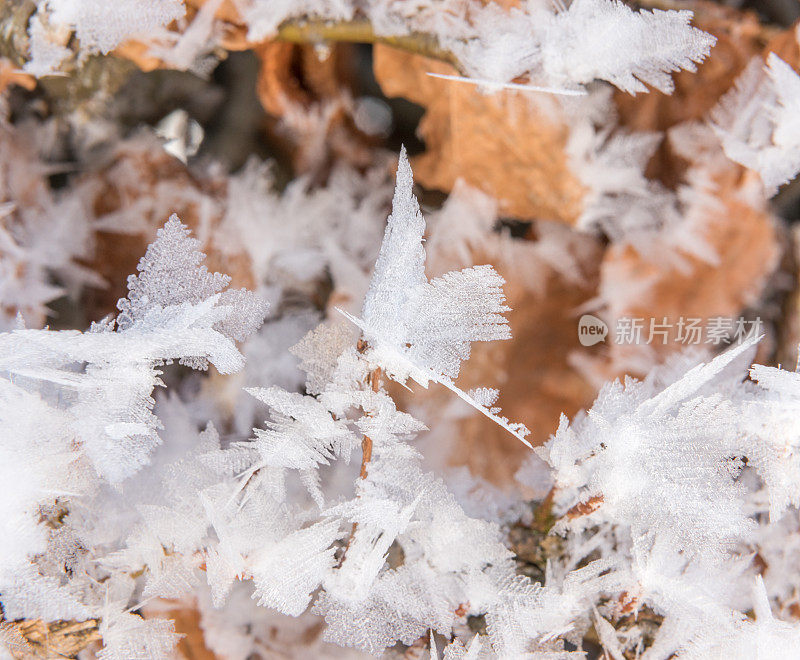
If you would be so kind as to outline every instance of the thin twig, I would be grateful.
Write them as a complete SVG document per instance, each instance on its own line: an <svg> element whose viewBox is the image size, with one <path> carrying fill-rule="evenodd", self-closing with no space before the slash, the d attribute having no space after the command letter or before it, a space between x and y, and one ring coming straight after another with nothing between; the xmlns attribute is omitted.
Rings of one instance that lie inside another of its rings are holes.
<svg viewBox="0 0 800 660"><path fill-rule="evenodd" d="M371 438L365 434L362 438L362 459L360 471L360 479L364 480L367 476L367 467L372 457L373 442ZM367 384L371 387L372 391L376 393L380 390L382 370L378 367L370 372L367 377ZM344 551L345 555L354 537L357 530L357 523L354 522ZM361 338L356 346L359 353L364 353L369 345ZM339 563L344 562L344 553Z"/></svg>
<svg viewBox="0 0 800 660"><path fill-rule="evenodd" d="M439 60L450 64L463 73L460 64L454 54L442 47L435 35L415 31L404 35L388 35L376 34L369 20L361 17L348 21L336 22L302 19L290 19L283 23L278 29L275 39L298 44L321 44L332 42L383 44L412 53Z"/></svg>
<svg viewBox="0 0 800 660"><path fill-rule="evenodd" d="M364 435L362 439L362 460L360 474L360 479L365 479L367 475L367 466L371 459L373 443L369 436ZM368 374L367 382L371 387L373 392L377 393L380 389L381 369L377 368Z"/></svg>

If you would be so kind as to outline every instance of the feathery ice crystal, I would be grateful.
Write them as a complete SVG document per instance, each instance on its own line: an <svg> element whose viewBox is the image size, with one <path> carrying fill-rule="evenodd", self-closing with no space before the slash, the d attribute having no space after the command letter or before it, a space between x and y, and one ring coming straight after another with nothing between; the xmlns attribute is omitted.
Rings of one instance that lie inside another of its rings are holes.
<svg viewBox="0 0 800 660"><path fill-rule="evenodd" d="M153 399L167 365L173 362L230 375L243 367L237 344L256 332L268 309L261 299L245 290L229 291L229 277L207 271L197 242L175 216L169 219L131 277L117 319L101 321L86 332L17 329L0 335L0 473L6 485L0 520L0 590L7 619L95 621L103 644L100 659L169 658L178 637L171 622L146 611L152 600L197 597L218 652L243 659L258 647L248 630L272 616L325 617L325 640L372 655L423 640L436 655L436 634L445 638L444 658L582 657L581 642L591 626L610 656L783 657L800 642L800 628L773 615L771 601L800 586L795 545L783 543L800 529L800 466L796 418L800 403L800 374L750 363L756 339L706 361L683 355L643 379L608 384L589 411L567 420L518 474L521 482L549 482L551 491L533 515L554 545L540 583L519 574L501 522L470 517L442 479L423 468L423 457L411 442L425 426L396 406L383 381L440 383L524 441L525 429L499 416L493 391L462 392L454 383L473 342L509 338L501 278L490 266L475 266L430 280L425 275L424 220L412 191L412 170L401 152L392 210L360 317L344 314L353 324L324 322L293 348L307 377L304 393L271 385L247 390L270 414L249 440L221 436L211 421L198 431L203 398L184 403L182 390ZM661 622L656 627L632 626L621 636L610 622L631 615ZM770 568L758 570L754 556Z"/></svg>

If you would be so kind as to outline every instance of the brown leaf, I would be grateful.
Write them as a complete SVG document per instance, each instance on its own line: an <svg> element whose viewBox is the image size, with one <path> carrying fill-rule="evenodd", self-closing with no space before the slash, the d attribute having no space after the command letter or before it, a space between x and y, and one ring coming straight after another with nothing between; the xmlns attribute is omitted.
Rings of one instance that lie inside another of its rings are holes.
<svg viewBox="0 0 800 660"><path fill-rule="evenodd" d="M595 388L569 364L569 355L580 346L578 342L576 309L595 296L601 248L597 243L585 260L585 285L569 282L555 272L545 273L545 281L534 288L502 263L480 254L474 254L473 263L497 262L494 266L506 280L504 289L511 312L507 314L512 334L511 340L473 343L470 359L463 364L457 383L464 390L479 387L496 387L501 391L497 405L502 406L502 414L513 421L525 423L532 431L529 439L534 446L541 444L556 430L561 412L571 415L590 404L596 393ZM429 390L416 389L412 395L397 392L404 408L409 408L435 431L430 452L442 452L437 459L455 466L466 465L473 474L480 476L501 487L513 484L513 475L531 451L516 438L487 418L475 412L449 425L441 414L453 401L451 392L432 385Z"/></svg>
<svg viewBox="0 0 800 660"><path fill-rule="evenodd" d="M366 167L372 162L371 141L357 130L352 118L353 48L348 44L334 44L322 50L310 45L299 45L269 40L253 49L260 62L257 91L261 104L272 117L268 127L273 139L291 159L296 172L318 171L333 161L341 159L357 167Z"/></svg>
<svg viewBox="0 0 800 660"><path fill-rule="evenodd" d="M686 271L658 264L644 258L630 247L611 246L606 250L601 267L602 289L610 307L611 320L622 317L645 319L644 337L647 333L650 321L676 323L680 317L701 319L701 326L705 326L712 317L737 318L744 309L757 301L779 261L780 252L774 219L766 207L758 209L743 201L737 180L721 183L718 198L722 206L709 212L706 240L718 255L718 263L712 264L697 258L689 258L689 267ZM625 371L638 375L644 375L635 364L647 364L647 360L640 362L638 358L644 355L643 349L653 349L656 358L689 346L675 341L677 332L672 331L665 345L658 336L649 346L609 343L611 358L598 372L598 377L608 379L620 376L620 365L630 365ZM624 298L613 299L615 290L622 291L641 282L642 288L634 299L626 293ZM596 364L604 362L602 357Z"/></svg>
<svg viewBox="0 0 800 660"><path fill-rule="evenodd" d="M456 74L455 70L447 64L377 44L374 49L374 72L386 96L401 96L425 107L426 112L417 130L426 144L426 151L414 159L415 178L423 186L449 192L458 178L498 199L504 214L525 219L550 219L572 224L580 213L584 190L569 169L564 149L568 135L566 126L521 94L507 91L492 95L483 95L472 85L429 77L426 72Z"/></svg>
<svg viewBox="0 0 800 660"><path fill-rule="evenodd" d="M571 416L591 403L597 392L569 363L569 354L578 348L576 309L594 294L592 286L576 287L552 273L545 286L545 294L541 295L510 281L505 288L509 305L513 311L508 314L513 338L507 341L475 345L471 359L465 365L459 383L462 387L497 386L501 393L498 403L508 419L525 423L532 431L528 439L534 446L542 444L556 430L561 412ZM450 458L453 464L466 463L474 474L479 474L500 486L510 483L521 462L530 455L530 450L503 429L481 415L472 415L460 424L458 451Z"/></svg>
<svg viewBox="0 0 800 660"><path fill-rule="evenodd" d="M682 122L703 119L728 89L753 56L760 53L768 36L753 12L737 10L714 3L698 1L684 7L695 12L693 23L698 28L714 35L718 39L708 58L698 66L697 72L681 71L674 75L675 90L670 96L654 89L650 93L633 96L619 91L615 91L614 100L619 112L621 125L633 130L644 131L663 131ZM659 179L672 187L676 184L685 170L685 162L670 151L668 142L664 140L646 170L649 177Z"/></svg>
<svg viewBox="0 0 800 660"><path fill-rule="evenodd" d="M719 255L719 264L713 264L693 258L689 272L682 273L676 269L663 269L637 256L628 248L607 250L603 264L614 263L619 278L644 281L653 276L657 280L646 299L628 309L633 315L648 313L652 317L684 315L704 317L732 316L756 300L762 289L767 275L775 266L778 254L773 220L768 212L757 210L732 195L722 199L723 208L713 213L707 238Z"/></svg>

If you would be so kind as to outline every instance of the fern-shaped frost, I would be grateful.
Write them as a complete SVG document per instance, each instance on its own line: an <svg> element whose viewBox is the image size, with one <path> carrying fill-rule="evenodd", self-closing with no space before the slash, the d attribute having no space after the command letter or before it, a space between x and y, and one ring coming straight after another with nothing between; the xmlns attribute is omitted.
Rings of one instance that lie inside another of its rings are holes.
<svg viewBox="0 0 800 660"><path fill-rule="evenodd" d="M595 79L607 80L623 91L630 93L646 92L649 85L665 93L671 93L674 86L670 73L682 70L695 71L697 64L705 58L716 41L714 37L690 25L692 15L691 11L633 10L617 0L574 0L566 11L557 13L549 26L548 36L543 44L542 58L544 71L550 80L586 84Z"/></svg>
<svg viewBox="0 0 800 660"><path fill-rule="evenodd" d="M412 190L413 177L404 148L401 152L391 213L360 319L342 312L361 329L370 346L368 359L382 368L388 376L402 383L410 378L426 387L429 381L439 382L458 394L461 398L523 441L527 431L523 426L512 424L455 386L452 380L458 375L461 362L469 357L470 344L474 341L487 341L510 338L507 321L503 315L508 310L502 290L503 280L491 266L478 266L446 274L429 282L425 274L425 252L422 245L425 223Z"/></svg>

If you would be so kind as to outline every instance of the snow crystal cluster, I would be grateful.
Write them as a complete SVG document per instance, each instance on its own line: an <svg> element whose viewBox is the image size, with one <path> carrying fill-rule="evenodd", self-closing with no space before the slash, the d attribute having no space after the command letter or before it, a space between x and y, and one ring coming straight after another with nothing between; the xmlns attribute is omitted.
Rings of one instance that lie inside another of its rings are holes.
<svg viewBox="0 0 800 660"><path fill-rule="evenodd" d="M555 88L567 93L582 91L582 86L596 79L603 79L630 93L647 91L646 84L666 92L672 89L671 72L683 69L692 70L708 53L715 41L713 37L689 25L692 13L687 11L634 11L616 0L576 0L565 7L538 0L529 0L508 11L495 3L453 0L406 3L383 0L285 3L276 3L269 0L242 0L242 13L249 26L251 40L259 40L274 34L286 19L306 16L326 21L345 21L365 15L378 35L405 35L413 31L434 35L441 47L453 53L463 68L466 80L491 87L502 86L522 77L531 88Z"/></svg>
<svg viewBox="0 0 800 660"><path fill-rule="evenodd" d="M139 265L140 274L129 279L129 297L119 301L120 317L95 323L88 332L25 329L22 320L18 329L0 335L0 369L3 475L9 491L2 508L3 546L0 556L0 583L5 617L49 620L100 618L107 643L107 658L159 657L175 637L166 622L145 623L125 611L136 587L130 575L100 568L102 556L113 547L117 530L108 515L127 481L149 463L152 452L160 444L158 419L153 413L153 391L161 382L162 367L177 360L198 369L213 364L222 374L239 370L244 363L233 338L244 338L259 325L266 311L264 304L245 291L222 292L228 280L198 265L204 257L179 220L172 216Z"/></svg>
<svg viewBox="0 0 800 660"><path fill-rule="evenodd" d="M507 11L498 4L471 0L430 0L408 3L397 0L355 0L317 1L235 0L234 5L246 26L248 39L256 44L275 35L288 20L333 22L368 21L378 38L419 33L429 35L443 51L450 52L460 64L465 81L496 89L504 86L555 91L566 94L585 93L585 86L596 79L606 80L628 93L646 92L651 87L669 93L673 87L671 72L694 69L708 54L716 39L691 25L692 11L633 10L617 0L576 0L568 5L537 0L528 0ZM72 33L78 38L82 58L94 53L107 53L131 39L150 44L150 54L173 68L189 69L214 50L224 31L214 27L214 15L222 1L208 0L177 36L167 28L176 21L186 24L186 7L181 0L119 0L113 3L84 0L39 0L29 28L31 51L25 70L37 76L53 73L71 54L67 44Z"/></svg>
<svg viewBox="0 0 800 660"><path fill-rule="evenodd" d="M271 385L247 390L268 416L250 439L222 438L212 422L198 432L198 414L176 392L154 399L173 363L230 374L244 366L235 344L256 331L267 311L264 301L244 290L228 290L229 277L206 270L198 242L174 215L164 226L131 277L116 319L105 319L86 332L15 329L0 336L0 422L4 431L0 471L7 488L3 502L0 583L6 619L97 621L104 659L168 658L179 637L168 618L138 615L153 600L198 597L211 644L227 657L247 657L257 642L237 622L272 616L324 617L326 641L378 656L394 644L429 643L432 655L443 637L445 658L580 657L584 635L592 625L612 658L646 651L646 657L777 657L800 644L800 628L773 615L774 598L785 606L797 598L800 581L788 566L799 557L790 539L800 526L800 440L795 419L800 408L800 375L760 364L748 369L756 338L705 363L693 356L678 357L643 380L608 384L588 412L566 421L520 472L520 481L552 488L542 507L553 518L557 548L547 563L544 584L518 574L499 522L469 516L441 479L426 470L412 440L425 426L396 406L386 382L440 383L524 441L526 430L492 408L496 391L463 392L453 383L474 342L509 338L501 279L491 266L472 267L430 280L425 276L424 220L412 191L412 170L402 152L392 210L360 316L322 323L293 348L307 377L303 393ZM640 616L661 621L655 630L633 624L621 635L609 621ZM476 633L466 623L485 621Z"/></svg>
<svg viewBox="0 0 800 660"><path fill-rule="evenodd" d="M766 63L759 57L753 58L730 91L722 98L712 114L713 127L719 137L726 155L731 159L759 173L764 184L770 195L775 195L778 187L794 178L800 169L800 90L800 79L790 66L774 53L770 53Z"/></svg>
<svg viewBox="0 0 800 660"><path fill-rule="evenodd" d="M458 61L465 79L489 89L518 86L562 93L539 103L558 113L570 172L586 190L573 228L541 222L536 241L515 241L497 228L498 202L459 181L426 227L405 149L400 154L393 195L386 168L331 167L324 188L303 175L275 193L268 166L253 160L218 186L160 180L126 206L103 213L96 181L54 192L45 182L50 172L21 136L0 123L0 477L6 485L0 509L0 657L23 657L29 650L12 622L80 622L97 633L89 658L116 660L171 658L180 639L171 607L198 611L208 649L237 660L299 648L306 657L362 657L407 647L448 658L585 658L591 639L611 658L790 658L800 649L800 372L752 363L759 337L711 357L700 353L675 356L643 377L606 382L590 409L566 419L542 447L530 448L528 428L503 416L493 387L459 387L458 380L475 344L511 338L503 277L490 265L472 265L475 252L539 293L552 273L578 287L589 239L602 234L614 250L685 274L719 259L708 236L708 216L719 209L721 179L745 177L736 202L765 212L767 197L800 171L800 78L775 54L754 60L708 116L661 134L620 130L605 81L626 92L672 91L672 72L695 69L715 40L691 25L689 11L635 11L615 0L575 0L569 5L528 0L509 10L475 0L338 0L334 2L233 0L250 40L265 40L294 18L334 22L368 20L377 36L426 34ZM176 68L192 69L217 46L219 0L188 8L180 0L118 1L38 0L29 22L29 74L50 75L78 50L79 61L141 39L151 55ZM464 468L454 474L434 474L417 441L428 429L400 405L419 389L440 387L456 415L481 414L528 447L515 494L489 489ZM173 214L158 230L112 315L83 331L42 329L51 301L103 282L85 264L98 231L146 232L176 207L192 208L194 233ZM121 140L116 162L102 164L104 182L128 193L139 172L129 164L155 149L142 135ZM653 285L648 275L626 282L612 262L601 275L593 305L624 307ZM644 171L663 138L689 165L675 188L656 182ZM541 575L524 575L508 542L511 522L537 535ZM205 266L206 244L218 259L245 259L253 290L231 288L233 278ZM293 296L311 298L323 280L334 290L327 309L293 306Z"/></svg>
<svg viewBox="0 0 800 660"><path fill-rule="evenodd" d="M468 518L439 479L421 468L419 455L406 441L424 426L398 409L382 385L381 374L403 381L410 375L451 384L471 341L508 337L499 276L489 267L470 269L428 283L422 274L424 223L412 194L410 169L403 153L393 211L364 308L364 346L357 350L352 334L334 326L320 326L295 349L308 373L307 395L272 387L249 390L270 410L270 418L252 440L222 444L213 424L177 451L162 445L152 394L166 365L175 361L200 370L212 365L223 375L240 370L244 362L234 343L255 331L266 313L265 304L245 290L227 291L228 277L206 270L197 242L174 215L165 225L128 282L129 295L118 302L119 316L94 325L89 332L16 329L1 336L3 471L13 494L4 501L4 544L0 577L5 617L100 621L104 658L165 657L177 637L164 619L140 619L130 612L155 597L177 598L207 582L213 604L221 607L237 581L249 580L258 604L295 617L305 612L316 591L314 610L328 619L328 638L376 653L398 641L411 644L431 627L447 635L467 603L483 612L515 572L496 524ZM357 447L363 447L362 472L349 499L325 497L323 468L348 462ZM409 295L438 302L432 313L401 316ZM466 535L471 552L455 561L447 549ZM405 558L398 566L387 563L387 552L397 546ZM458 301L476 298L465 310L448 300L448 292ZM522 429L484 410L519 435Z"/></svg>
<svg viewBox="0 0 800 660"><path fill-rule="evenodd" d="M796 421L788 422L796 405L800 374L757 364L747 369L757 337L705 363L686 355L651 372L644 381L615 382L604 387L591 409L571 422L563 418L557 432L539 452L553 470L557 529L569 546L564 561L550 566L556 581L569 579L576 565L602 566L605 593L589 596L597 603L592 615L605 648L615 657L643 650L643 627L623 639L602 619L650 611L664 617L656 634L648 642L646 657L769 657L791 657L800 643L800 627L776 620L772 615L764 579L788 579L784 564L771 558L782 551L764 545L795 528L800 491Z"/></svg>

